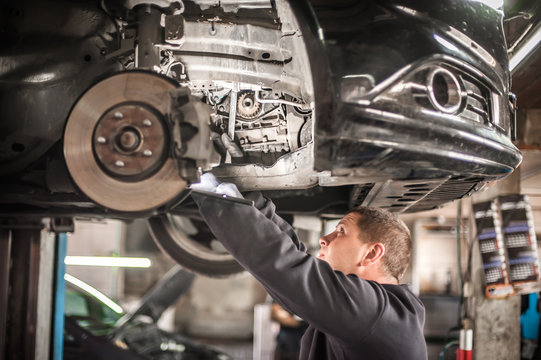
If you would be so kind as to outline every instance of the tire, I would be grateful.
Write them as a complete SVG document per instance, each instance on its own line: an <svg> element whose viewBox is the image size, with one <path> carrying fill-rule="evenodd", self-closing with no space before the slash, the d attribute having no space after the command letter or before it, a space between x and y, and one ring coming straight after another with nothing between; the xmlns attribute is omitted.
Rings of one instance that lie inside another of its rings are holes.
<svg viewBox="0 0 541 360"><path fill-rule="evenodd" d="M154 241L161 250L186 269L195 273L211 277L226 277L244 271L242 267L223 247L214 236L204 221L183 216L168 214L152 217L147 220L150 232Z"/></svg>

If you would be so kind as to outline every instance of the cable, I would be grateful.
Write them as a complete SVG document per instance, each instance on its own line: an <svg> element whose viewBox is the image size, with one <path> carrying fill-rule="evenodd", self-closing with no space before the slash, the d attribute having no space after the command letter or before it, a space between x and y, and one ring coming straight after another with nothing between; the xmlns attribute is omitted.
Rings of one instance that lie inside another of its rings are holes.
<svg viewBox="0 0 541 360"><path fill-rule="evenodd" d="M439 359L441 360L445 360L445 354L447 350L451 347L455 345L459 345L459 342L456 340L450 342L444 346L440 353Z"/></svg>

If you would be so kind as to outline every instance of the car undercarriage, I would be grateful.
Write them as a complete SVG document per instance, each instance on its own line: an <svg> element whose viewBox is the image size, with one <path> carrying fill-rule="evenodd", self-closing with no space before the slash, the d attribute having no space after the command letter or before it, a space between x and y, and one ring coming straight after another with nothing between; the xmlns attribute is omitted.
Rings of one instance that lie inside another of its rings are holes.
<svg viewBox="0 0 541 360"><path fill-rule="evenodd" d="M203 224L197 225L197 210L189 198L190 188L203 172L212 171L220 180L235 183L241 191L261 190L275 201L282 213L335 216L359 205L378 206L398 212L424 211L472 194L489 182L510 174L522 160L513 142L515 104L510 90L501 14L477 2L453 2L451 7L419 1L408 2L302 1L125 0L81 1L47 1L9 2L3 5L0 62L0 184L0 213L5 222L17 218L103 217L124 219L147 218L157 243L178 261L201 273L224 275L240 269L229 255L212 248ZM219 263L227 264L226 270L216 271ZM193 240L196 233L208 239Z"/></svg>

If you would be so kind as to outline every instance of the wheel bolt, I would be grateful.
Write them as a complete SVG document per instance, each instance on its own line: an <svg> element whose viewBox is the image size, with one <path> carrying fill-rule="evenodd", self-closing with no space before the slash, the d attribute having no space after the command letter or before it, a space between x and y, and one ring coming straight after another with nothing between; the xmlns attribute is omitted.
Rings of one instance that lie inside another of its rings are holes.
<svg viewBox="0 0 541 360"><path fill-rule="evenodd" d="M102 136L100 136L97 138L97 142L101 144L105 144L106 142L106 138Z"/></svg>
<svg viewBox="0 0 541 360"><path fill-rule="evenodd" d="M118 119L122 119L124 116L122 112L117 111L117 112L114 113L114 118Z"/></svg>
<svg viewBox="0 0 541 360"><path fill-rule="evenodd" d="M139 145L141 140L137 132L129 129L126 129L119 135L118 140L118 144L121 149L125 151L132 151L136 149Z"/></svg>
<svg viewBox="0 0 541 360"><path fill-rule="evenodd" d="M143 151L143 155L147 157L151 157L153 154L151 150L147 149Z"/></svg>
<svg viewBox="0 0 541 360"><path fill-rule="evenodd" d="M147 126L148 127L152 126L152 121L148 119L146 119L143 121L143 125Z"/></svg>
<svg viewBox="0 0 541 360"><path fill-rule="evenodd" d="M118 159L115 163L116 166L119 167L124 167L125 165L125 163L123 161L119 160Z"/></svg>

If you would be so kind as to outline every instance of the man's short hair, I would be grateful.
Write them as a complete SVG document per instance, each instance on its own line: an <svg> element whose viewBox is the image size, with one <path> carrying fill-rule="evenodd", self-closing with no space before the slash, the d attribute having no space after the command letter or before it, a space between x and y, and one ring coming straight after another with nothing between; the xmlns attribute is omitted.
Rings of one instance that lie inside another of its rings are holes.
<svg viewBox="0 0 541 360"><path fill-rule="evenodd" d="M358 207L350 212L360 215L357 224L365 241L369 243L381 242L385 248L385 253L382 259L383 270L385 273L394 277L399 281L404 274L410 262L411 250L411 239L410 232L404 222L391 213L383 209L367 207Z"/></svg>

